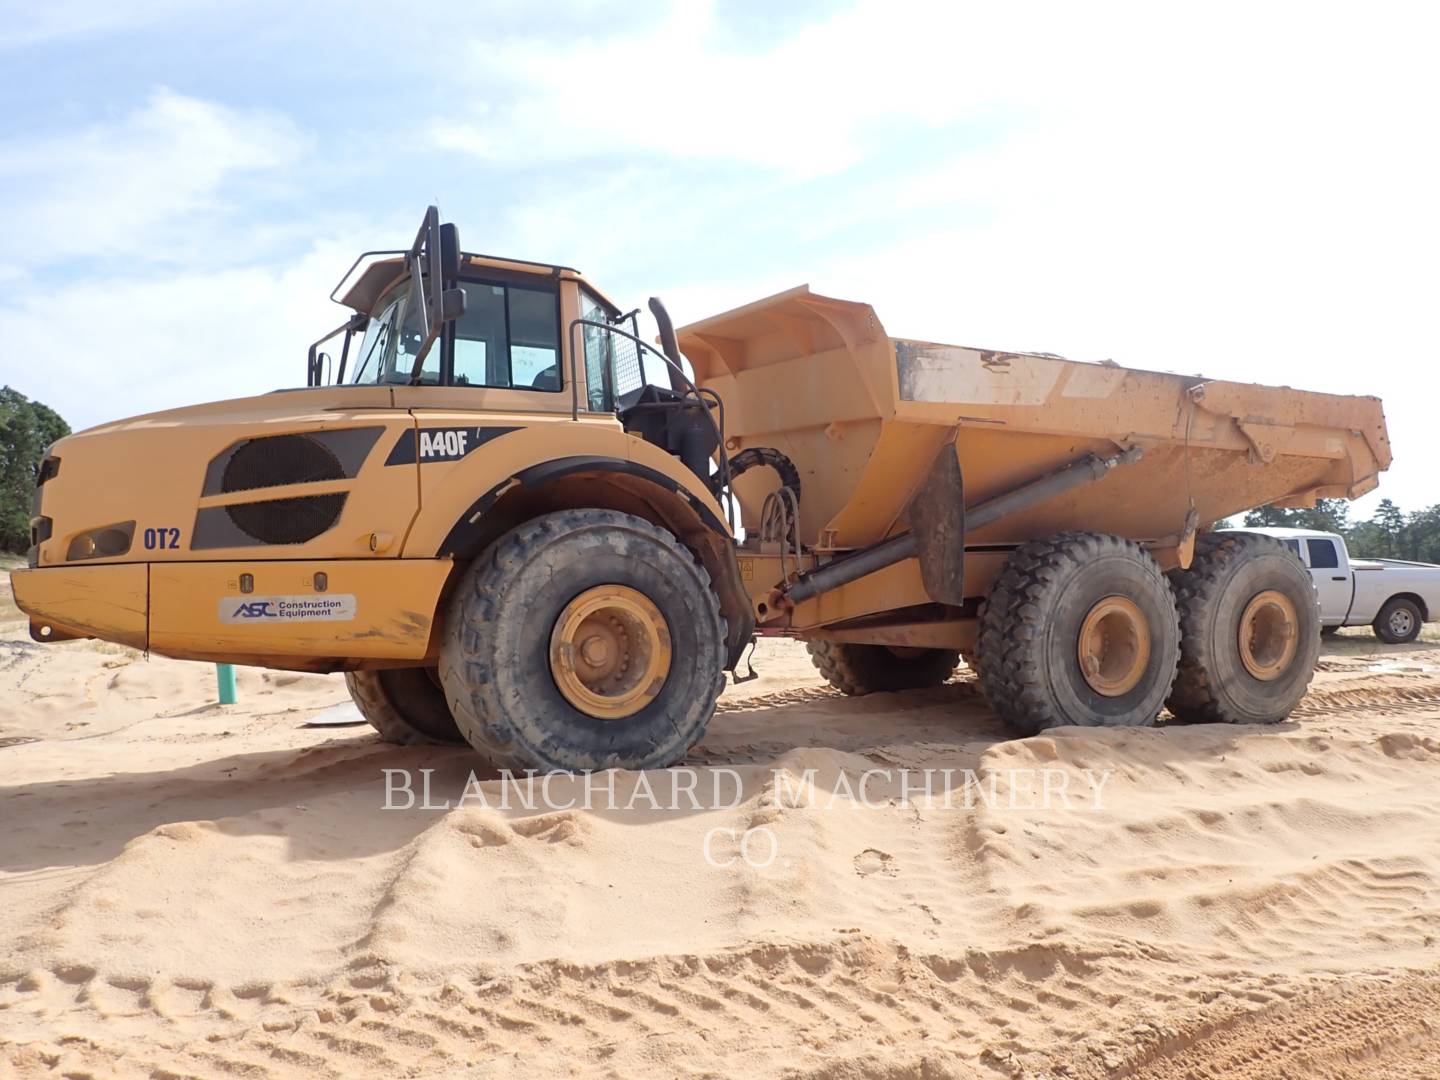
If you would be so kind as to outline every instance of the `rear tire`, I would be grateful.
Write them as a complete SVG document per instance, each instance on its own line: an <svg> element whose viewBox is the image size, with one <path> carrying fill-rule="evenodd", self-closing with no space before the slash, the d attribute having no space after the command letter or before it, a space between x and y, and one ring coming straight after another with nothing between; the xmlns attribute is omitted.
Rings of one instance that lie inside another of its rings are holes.
<svg viewBox="0 0 1440 1080"><path fill-rule="evenodd" d="M977 668L981 690L1003 720L1028 735L1053 726L1147 726L1155 721L1173 679L1178 657L1178 620L1171 589L1158 565L1138 545L1117 536L1072 532L1024 544L1012 554L989 596L980 620ZM1092 645L1082 662L1082 645Z"/></svg>
<svg viewBox="0 0 1440 1080"><path fill-rule="evenodd" d="M1382 641L1392 644L1402 644L1412 642L1419 636L1423 623L1423 615L1418 605L1408 599L1397 597L1389 600L1383 605L1372 626L1374 632Z"/></svg>
<svg viewBox="0 0 1440 1080"><path fill-rule="evenodd" d="M946 682L959 663L960 655L957 651L935 648L917 648L898 651L887 646L811 639L806 645L813 664L833 687L848 695L859 696L871 693L935 687Z"/></svg>
<svg viewBox="0 0 1440 1080"><path fill-rule="evenodd" d="M724 682L726 627L706 571L672 534L640 518L611 510L579 509L549 513L516 527L489 547L467 571L449 607L440 658L440 677L458 726L472 746L499 768L580 772L613 768L656 769L678 762L702 736ZM580 679L581 657L606 666L602 677L585 667L587 683Z"/></svg>
<svg viewBox="0 0 1440 1080"><path fill-rule="evenodd" d="M420 668L346 672L345 679L352 698L364 718L377 730L384 741L400 745L463 744L465 740L451 714L443 692L433 677L433 669Z"/></svg>
<svg viewBox="0 0 1440 1080"><path fill-rule="evenodd" d="M1190 722L1271 724L1285 719L1304 696L1318 661L1320 634L1319 612L1311 577L1294 553L1282 542L1259 534L1201 534L1190 569L1171 573L1181 613L1181 662L1167 707L1179 719Z"/></svg>

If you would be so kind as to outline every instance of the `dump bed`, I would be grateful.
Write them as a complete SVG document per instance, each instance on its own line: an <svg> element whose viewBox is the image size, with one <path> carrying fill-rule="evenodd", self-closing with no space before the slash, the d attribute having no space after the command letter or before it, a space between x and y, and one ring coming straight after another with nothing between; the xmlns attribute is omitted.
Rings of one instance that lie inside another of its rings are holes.
<svg viewBox="0 0 1440 1080"><path fill-rule="evenodd" d="M1073 527L1113 533L1158 545L1181 534L1192 506L1201 525L1264 504L1304 505L1320 497L1357 497L1372 489L1392 458L1379 399L1333 395L1065 360L1057 356L999 351L889 338L870 305L819 296L803 286L682 328L678 339L701 384L723 398L728 452L768 446L788 455L801 473L801 540L823 551L863 547L905 528L904 510L941 446L956 441L968 506L1001 493L1093 452L1108 457L1119 447L1139 446L1144 457L1107 477L967 535L966 545L1009 544ZM776 481L750 472L736 483L747 529L757 526L761 499Z"/></svg>

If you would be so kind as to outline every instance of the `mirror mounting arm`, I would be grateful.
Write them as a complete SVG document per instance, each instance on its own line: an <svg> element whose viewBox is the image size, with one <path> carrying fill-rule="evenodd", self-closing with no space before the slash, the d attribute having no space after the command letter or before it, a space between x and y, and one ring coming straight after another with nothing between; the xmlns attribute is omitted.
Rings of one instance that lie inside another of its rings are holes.
<svg viewBox="0 0 1440 1080"><path fill-rule="evenodd" d="M411 271L414 293L421 306L424 338L416 354L409 381L410 385L419 385L425 358L439 336L444 323L453 321L463 315L465 308L465 294L456 284L460 270L461 254L458 230L453 224L440 224L438 207L428 207L415 241L406 259Z"/></svg>

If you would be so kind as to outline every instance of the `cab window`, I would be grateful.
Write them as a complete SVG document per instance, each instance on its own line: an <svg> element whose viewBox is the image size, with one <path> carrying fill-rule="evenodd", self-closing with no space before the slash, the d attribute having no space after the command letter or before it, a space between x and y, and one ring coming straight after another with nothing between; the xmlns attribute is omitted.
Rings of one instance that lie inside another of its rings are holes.
<svg viewBox="0 0 1440 1080"><path fill-rule="evenodd" d="M396 283L377 306L378 314L372 317L359 349L352 381L357 384L403 384L411 381L416 354L426 338L424 314L411 291L410 281L406 279ZM437 344L427 352L419 376L420 384L437 385L441 377L440 349Z"/></svg>
<svg viewBox="0 0 1440 1080"><path fill-rule="evenodd" d="M1334 542L1327 539L1308 538L1307 543L1311 569L1330 569L1340 567L1338 555Z"/></svg>
<svg viewBox="0 0 1440 1080"><path fill-rule="evenodd" d="M416 358L427 336L425 314L421 303L412 296L410 301L406 304L395 341L395 348L390 381L407 381L411 378ZM437 385L440 381L440 350L437 342L426 352L419 375L419 384L424 385Z"/></svg>
<svg viewBox="0 0 1440 1080"><path fill-rule="evenodd" d="M609 375L612 370L614 342L613 335L594 325L583 325L582 330L585 359L587 392L589 408L591 412L608 412L614 410L613 390L609 385ZM611 314L602 303L583 287L579 291L580 318L594 322L611 322Z"/></svg>
<svg viewBox="0 0 1440 1080"><path fill-rule="evenodd" d="M451 359L451 384L458 385L557 391L561 389L559 357L558 295L556 291L513 284L461 281L460 286L466 292L466 311L447 334Z"/></svg>

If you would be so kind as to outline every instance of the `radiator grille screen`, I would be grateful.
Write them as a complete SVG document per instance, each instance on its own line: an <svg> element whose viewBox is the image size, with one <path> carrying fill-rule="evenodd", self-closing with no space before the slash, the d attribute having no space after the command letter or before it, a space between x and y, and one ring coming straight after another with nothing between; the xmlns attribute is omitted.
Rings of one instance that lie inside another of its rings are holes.
<svg viewBox="0 0 1440 1080"><path fill-rule="evenodd" d="M342 492L233 505L225 508L232 523L250 538L265 544L294 544L306 542L320 535L335 525L343 509L347 493Z"/></svg>
<svg viewBox="0 0 1440 1080"><path fill-rule="evenodd" d="M346 474L335 454L330 449L313 439L303 435L289 434L249 440L235 448L224 468L221 491L227 493L291 484L344 479ZM304 500L283 500L287 502Z"/></svg>

